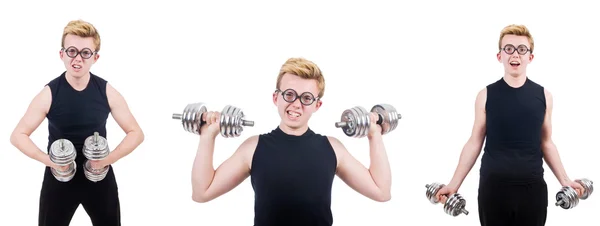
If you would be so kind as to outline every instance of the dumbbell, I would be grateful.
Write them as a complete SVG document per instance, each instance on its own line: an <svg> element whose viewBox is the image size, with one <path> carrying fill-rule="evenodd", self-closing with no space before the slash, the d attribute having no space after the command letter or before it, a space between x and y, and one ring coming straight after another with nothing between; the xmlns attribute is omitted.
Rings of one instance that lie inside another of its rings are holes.
<svg viewBox="0 0 600 226"><path fill-rule="evenodd" d="M243 112L240 108L228 105L223 108L220 114L220 133L224 138L236 137L240 136L243 131L243 126L253 127L255 122L246 120ZM176 113L172 115L172 119L180 120L185 131L198 135L200 135L200 128L205 122L202 118L202 114L206 113L207 109L205 103L198 102L189 104L185 107L182 114Z"/></svg>
<svg viewBox="0 0 600 226"><path fill-rule="evenodd" d="M51 167L51 172L55 178L59 181L64 182L68 182L73 178L76 173L76 163L75 161L77 153L73 143L66 139L58 139L52 143L49 152L49 157L52 162L57 165L62 167L67 166L69 167L64 171L57 169Z"/></svg>
<svg viewBox="0 0 600 226"><path fill-rule="evenodd" d="M556 201L555 205L560 207L564 209L571 209L577 206L580 200L586 200L593 192L593 181L586 179L578 179L574 181L578 183L585 189L581 197L578 197L577 191L573 188L569 186L563 186L560 190L556 195Z"/></svg>
<svg viewBox="0 0 600 226"><path fill-rule="evenodd" d="M444 204L444 212L447 214L455 217L462 213L468 216L469 212L465 209L466 205L466 201L459 193L454 193L449 197ZM426 189L426 195L427 199L433 204L440 203L436 196L437 192L446 184L435 183L425 185Z"/></svg>
<svg viewBox="0 0 600 226"><path fill-rule="evenodd" d="M97 182L103 180L106 176L109 170L109 165L99 169L92 168L90 159L94 161L102 160L108 156L110 152L107 141L104 137L100 136L98 132L94 132L94 134L86 138L84 142L83 154L87 159L84 165L84 173L87 179L93 182Z"/></svg>
<svg viewBox="0 0 600 226"><path fill-rule="evenodd" d="M372 107L369 113L365 108L358 106L344 110L341 116L341 120L335 123L335 126L342 129L345 134L350 137L360 138L368 135L368 132L371 121L369 116L370 112L377 113L378 119L377 124L381 125L382 129L382 134L386 134L397 128L398 120L402 118L401 114L397 113L396 109L392 105L386 104L379 104Z"/></svg>

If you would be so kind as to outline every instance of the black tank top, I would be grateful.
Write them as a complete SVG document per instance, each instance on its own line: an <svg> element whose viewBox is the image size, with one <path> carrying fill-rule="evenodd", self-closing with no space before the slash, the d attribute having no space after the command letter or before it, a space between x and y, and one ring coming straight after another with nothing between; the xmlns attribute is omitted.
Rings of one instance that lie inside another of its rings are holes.
<svg viewBox="0 0 600 226"><path fill-rule="evenodd" d="M301 136L295 136L286 134L278 127L269 133L260 135L252 162L251 173L251 181L255 194L255 226L277 226L281 225L292 226L296 225L331 226L333 222L331 208L331 190L336 171L337 160L333 149L326 136L316 134L310 129Z"/></svg>
<svg viewBox="0 0 600 226"><path fill-rule="evenodd" d="M486 117L486 142L482 159L480 173L483 178L490 176L504 180L518 183L535 181L543 178L543 156L541 144L542 127L546 110L546 101L543 87L527 78L525 83L521 87L515 88L508 85L503 78L487 86Z"/></svg>
<svg viewBox="0 0 600 226"><path fill-rule="evenodd" d="M106 87L107 81L91 73L90 79L88 84L84 90L80 91L75 90L67 81L64 73L47 83L52 93L52 101L51 106L47 115L49 133L47 150L49 150L51 143L58 139L69 139L73 144L77 151L76 164L77 162L77 172L74 180L83 176L83 165L85 159L82 152L84 140L95 132L108 139L106 132L106 124L110 111L106 91Z"/></svg>

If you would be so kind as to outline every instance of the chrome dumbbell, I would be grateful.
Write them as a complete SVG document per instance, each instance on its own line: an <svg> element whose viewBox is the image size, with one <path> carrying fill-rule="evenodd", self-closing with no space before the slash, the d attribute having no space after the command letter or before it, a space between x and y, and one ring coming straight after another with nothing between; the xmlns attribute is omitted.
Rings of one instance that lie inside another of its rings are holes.
<svg viewBox="0 0 600 226"><path fill-rule="evenodd" d="M76 163L75 161L77 153L73 143L66 139L58 139L52 143L49 152L49 157L52 162L57 165L62 167L67 166L69 167L63 171L55 168L51 168L51 171L54 177L59 181L63 182L67 182L71 180L74 176L76 172Z"/></svg>
<svg viewBox="0 0 600 226"><path fill-rule="evenodd" d="M96 161L98 160L102 160L108 156L110 152L107 141L104 137L100 136L98 132L94 132L94 134L85 139L84 144L83 150L83 154L87 159L84 165L84 173L87 179L93 182L97 182L103 180L106 176L109 170L109 165L99 169L92 168L90 160Z"/></svg>
<svg viewBox="0 0 600 226"><path fill-rule="evenodd" d="M470 213L465 209L466 205L466 201L459 193L454 193L449 197L444 204L444 212L449 215L453 216L457 216L461 214L461 213L467 215ZM436 196L437 192L446 185L438 183L432 183L425 186L427 188L426 192L426 196L429 201L433 204L440 203Z"/></svg>
<svg viewBox="0 0 600 226"><path fill-rule="evenodd" d="M560 190L556 195L556 201L555 205L560 207L564 209L571 209L577 206L580 200L585 200L590 197L593 192L593 181L586 179L578 179L574 181L578 183L585 189L581 197L578 197L577 191L573 188L569 186L563 186Z"/></svg>
<svg viewBox="0 0 600 226"><path fill-rule="evenodd" d="M254 122L252 121L245 120L245 115L240 108L228 105L221 111L220 120L220 133L224 138L237 137L241 135L244 126L254 126ZM206 122L202 120L202 114L206 113L207 109L205 103L193 103L187 105L184 109L182 114L173 114L172 119L180 120L185 131L198 135L200 135L200 128Z"/></svg>
<svg viewBox="0 0 600 226"><path fill-rule="evenodd" d="M340 121L335 123L335 126L342 129L345 134L350 137L361 138L368 135L369 126L371 122L369 114L371 112L375 112L378 116L377 124L381 125L382 129L382 134L386 134L396 129L398 122L402 117L391 104L379 104L374 106L373 106L369 112L364 108L360 106L353 107L342 112L341 119Z"/></svg>

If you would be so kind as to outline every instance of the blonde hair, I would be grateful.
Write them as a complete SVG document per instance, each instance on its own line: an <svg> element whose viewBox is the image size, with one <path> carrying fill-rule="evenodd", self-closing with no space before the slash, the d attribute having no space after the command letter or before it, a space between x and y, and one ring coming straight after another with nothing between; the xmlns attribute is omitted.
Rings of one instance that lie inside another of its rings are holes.
<svg viewBox="0 0 600 226"><path fill-rule="evenodd" d="M500 31L500 36L498 44L500 51L502 48L502 41L503 37L507 35L511 35L524 36L528 38L530 46L531 53L533 53L534 47L534 41L532 36L530 32L526 26L522 25L511 24L503 28L501 32Z"/></svg>
<svg viewBox="0 0 600 226"><path fill-rule="evenodd" d="M78 36L84 38L92 37L94 40L95 50L93 50L97 52L100 50L101 42L99 33L95 27L91 23L81 20L72 20L64 27L61 44L61 47L65 47L64 45L65 39L67 35L73 35Z"/></svg>
<svg viewBox="0 0 600 226"><path fill-rule="evenodd" d="M298 76L304 79L313 79L317 81L318 91L319 89L318 97L321 98L323 97L325 88L325 81L321 71L319 67L314 63L310 61L303 58L290 58L282 65L277 79L276 88L279 89L280 84L284 74L288 73Z"/></svg>

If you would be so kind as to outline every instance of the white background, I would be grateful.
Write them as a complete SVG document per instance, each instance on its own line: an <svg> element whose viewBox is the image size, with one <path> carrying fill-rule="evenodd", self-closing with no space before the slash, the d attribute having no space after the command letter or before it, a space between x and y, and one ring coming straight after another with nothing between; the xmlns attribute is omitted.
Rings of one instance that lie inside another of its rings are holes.
<svg viewBox="0 0 600 226"><path fill-rule="evenodd" d="M475 96L484 86L502 77L502 66L496 59L499 32L504 26L514 23L527 25L534 35L536 56L528 71L529 77L549 89L554 95L553 136L568 174L572 179L587 177L600 181L598 165L597 129L600 125L597 88L599 43L597 7L575 3L567 5L549 4L543 11L540 4L504 1L487 5L478 2L438 1L397 3L373 1L367 3L257 2L183 3L156 4L126 3L112 4L96 1L35 2L27 1L4 1L0 7L0 63L2 110L0 137L0 225L37 225L38 203L44 165L27 157L9 143L10 134L31 100L47 82L65 70L59 58L62 29L68 21L81 18L94 24L101 31L102 42L101 57L91 71L107 80L123 94L146 135L146 141L131 154L114 165L120 193L123 225L253 225L253 193L249 179L225 195L205 204L194 203L191 199L190 173L199 138L183 130L179 122L171 119L172 113L179 113L189 102L208 102L211 109L220 110L227 104L239 106L256 125L245 130L241 137L233 139L218 138L215 159L216 166L229 157L241 142L251 135L269 132L278 125L279 119L271 99L280 65L289 57L304 57L317 63L325 73L326 87L323 106L310 121L311 128L319 133L339 137L355 157L368 166L368 140L349 138L333 125L344 109L358 105L368 108L377 103L393 104L404 115L397 129L384 137L393 171L393 199L385 203L374 202L356 193L336 178L333 190L334 225L478 225L477 201L478 161L459 191L467 200L467 208L472 214L454 218L444 213L441 205L433 206L425 198L425 183L436 182L449 183L461 151L470 134L473 121ZM597 214L600 209L600 198L593 196L574 209L566 210L554 206L554 196L561 186L545 164L549 194L548 225L587 223L598 226ZM125 135L110 116L107 126L111 147L115 147ZM47 121L30 137L44 151L47 140ZM83 208L78 208L71 225L92 225Z"/></svg>

